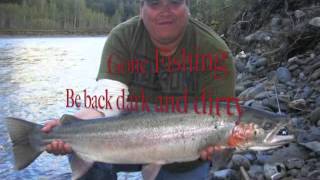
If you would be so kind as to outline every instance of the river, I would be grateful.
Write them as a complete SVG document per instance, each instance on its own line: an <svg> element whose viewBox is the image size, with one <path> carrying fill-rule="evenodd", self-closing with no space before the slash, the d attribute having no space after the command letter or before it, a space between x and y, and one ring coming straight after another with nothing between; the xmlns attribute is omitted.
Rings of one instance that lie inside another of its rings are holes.
<svg viewBox="0 0 320 180"><path fill-rule="evenodd" d="M4 118L8 116L17 117L39 123L43 123L47 120L53 118L58 118L64 114L71 114L78 110L75 108L66 108L66 89L72 89L79 92L85 89L89 91L93 89L96 83L95 79L97 74L103 47L107 37L0 37L0 138L0 179L69 179L71 175L71 171L66 156L54 156L47 153L42 154L29 166L23 170L16 172L13 168L14 159L11 150L11 143L4 124Z"/></svg>

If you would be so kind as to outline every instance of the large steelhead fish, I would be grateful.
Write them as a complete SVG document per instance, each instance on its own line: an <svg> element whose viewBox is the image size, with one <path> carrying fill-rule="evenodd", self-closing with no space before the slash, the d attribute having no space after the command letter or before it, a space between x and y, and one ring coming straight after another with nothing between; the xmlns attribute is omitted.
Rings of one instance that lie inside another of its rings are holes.
<svg viewBox="0 0 320 180"><path fill-rule="evenodd" d="M60 139L70 144L76 157L70 162L74 179L81 177L91 166L96 161L117 164L151 164L145 168L146 172L153 168L148 168L155 164L167 164L175 162L183 162L195 160L199 158L199 152L204 148L210 145L234 148L241 150L264 150L278 147L290 142L294 139L288 127L288 118L269 112L246 107L241 107L241 112L240 122L237 115L231 116L227 115L227 106L220 106L220 117L216 114L208 115L200 115L191 110L186 113L155 113L157 112L124 113L116 117L95 119L83 121L71 115L63 115L61 119L62 125L54 128L53 131L47 134L41 131L42 125L37 124L16 118L7 118L6 122L10 137L12 141L15 160L15 167L19 170L26 167L45 150L45 146L56 139ZM146 179L151 179L155 177L157 172L152 175L145 175ZM230 106L232 112L236 112L235 106Z"/></svg>

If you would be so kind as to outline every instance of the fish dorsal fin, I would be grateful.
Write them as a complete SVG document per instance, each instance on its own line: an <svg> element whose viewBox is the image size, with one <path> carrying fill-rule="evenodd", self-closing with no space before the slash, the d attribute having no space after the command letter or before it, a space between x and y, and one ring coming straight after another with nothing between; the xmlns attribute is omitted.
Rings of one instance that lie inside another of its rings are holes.
<svg viewBox="0 0 320 180"><path fill-rule="evenodd" d="M74 116L66 114L64 114L60 119L60 121L62 125L66 124L70 124L74 122L78 122L79 119L80 121L80 119Z"/></svg>

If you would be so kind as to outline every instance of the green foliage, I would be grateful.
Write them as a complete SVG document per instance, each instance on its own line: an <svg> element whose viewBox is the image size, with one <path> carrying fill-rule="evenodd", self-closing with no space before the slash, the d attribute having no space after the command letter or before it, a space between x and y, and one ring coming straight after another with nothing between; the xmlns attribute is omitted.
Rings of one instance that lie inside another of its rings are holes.
<svg viewBox="0 0 320 180"><path fill-rule="evenodd" d="M116 25L139 13L139 0L0 0L0 30L49 30L77 32L77 31L82 32L90 31L97 32L106 32ZM218 31L222 32L231 24L242 8L249 4L251 0L190 0L189 5L192 16L198 19Z"/></svg>
<svg viewBox="0 0 320 180"><path fill-rule="evenodd" d="M127 19L135 15L138 11L130 9L138 6L129 6L121 1L113 0L11 0L13 1L7 0L3 1L0 1L0 31L6 31L10 30L17 31L44 31L49 30L62 32L66 31L71 32L107 32L114 26Z"/></svg>
<svg viewBox="0 0 320 180"><path fill-rule="evenodd" d="M221 32L225 31L227 27L231 25L234 20L239 14L242 10L245 7L250 4L252 0L191 0L190 3L190 9L192 16L196 18L216 30Z"/></svg>

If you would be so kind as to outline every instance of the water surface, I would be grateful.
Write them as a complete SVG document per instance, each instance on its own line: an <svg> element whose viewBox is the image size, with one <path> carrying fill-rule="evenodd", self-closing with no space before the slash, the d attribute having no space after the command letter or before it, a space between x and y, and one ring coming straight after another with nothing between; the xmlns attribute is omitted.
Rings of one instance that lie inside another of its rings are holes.
<svg viewBox="0 0 320 180"><path fill-rule="evenodd" d="M19 117L33 122L42 123L51 118L57 118L64 114L71 114L78 110L75 108L66 108L66 89L72 89L79 93L85 89L92 91L95 85L95 80L100 62L102 50L107 37L0 37L0 179L65 179L70 178L70 168L66 157L62 156L54 156L47 153L44 153L26 169L19 171L13 170L13 155L11 152L11 144L5 127L3 123L3 119L8 116Z"/></svg>

